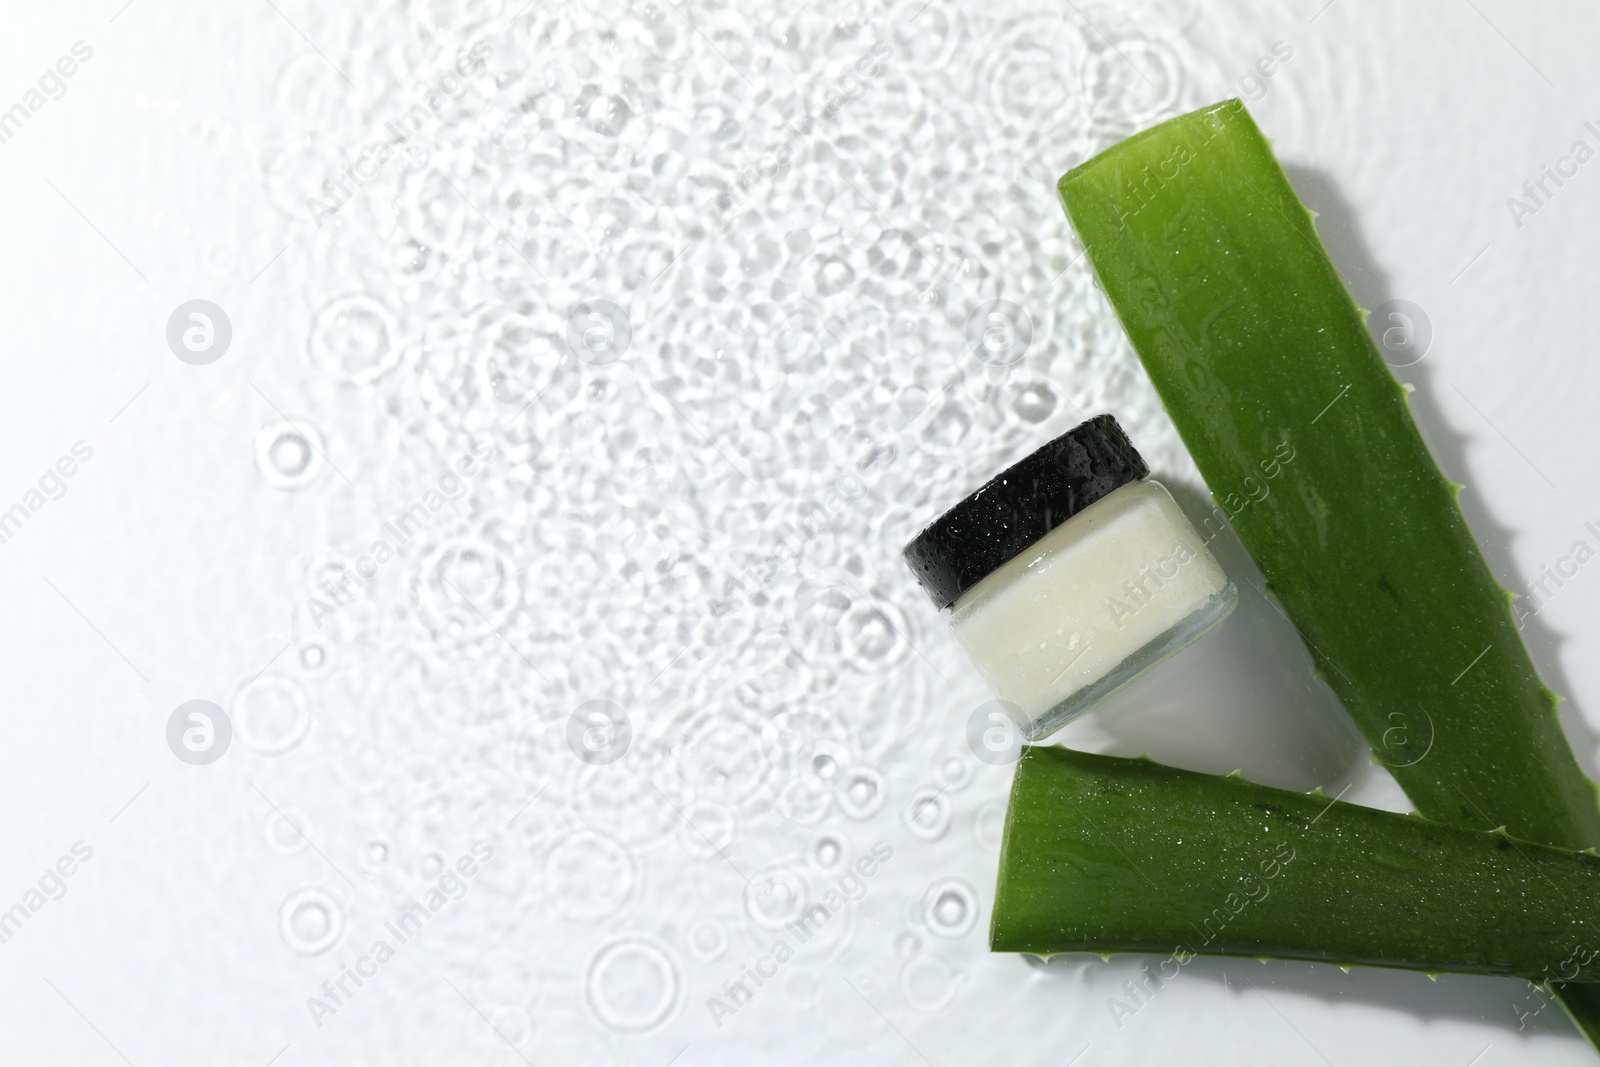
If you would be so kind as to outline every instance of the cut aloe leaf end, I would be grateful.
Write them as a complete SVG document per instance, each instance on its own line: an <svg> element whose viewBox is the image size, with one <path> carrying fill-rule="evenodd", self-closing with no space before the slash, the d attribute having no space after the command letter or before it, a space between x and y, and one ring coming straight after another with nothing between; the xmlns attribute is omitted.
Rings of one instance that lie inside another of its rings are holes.
<svg viewBox="0 0 1600 1067"><path fill-rule="evenodd" d="M1600 927L1600 857L1517 841L1504 834L1447 827L1422 819L1257 785L1237 776L1217 777L1135 760L1089 754L1058 747L1028 747L1018 764L1006 826L990 936L992 950L1047 955L1061 952L1211 954L1523 977L1540 982L1563 978L1600 978Z"/></svg>

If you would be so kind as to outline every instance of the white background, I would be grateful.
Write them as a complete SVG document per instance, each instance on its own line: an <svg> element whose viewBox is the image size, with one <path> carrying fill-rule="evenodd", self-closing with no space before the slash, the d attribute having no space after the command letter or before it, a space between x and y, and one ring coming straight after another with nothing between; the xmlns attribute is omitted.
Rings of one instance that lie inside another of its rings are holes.
<svg viewBox="0 0 1600 1067"><path fill-rule="evenodd" d="M1119 1028L1107 1006L1146 961L996 958L983 945L1008 771L972 758L964 723L986 695L897 556L903 541L967 490L1088 414L1113 409L1184 506L1201 511L1202 487L1089 276L1053 193L1058 174L1137 127L1244 92L1363 307L1402 297L1426 310L1433 345L1412 368L1413 409L1502 583L1518 593L1600 522L1591 413L1600 163L1589 163L1519 228L1506 201L1600 122L1597 17L1579 4L1309 2L1237 5L807 5L778 19L754 6L321 4L13 3L0 44L0 105L11 106L79 39L94 54L0 151L0 307L8 373L0 398L0 507L10 507L79 439L94 455L0 550L5 596L0 907L10 906L80 839L94 855L0 950L0 1049L14 1063L973 1063L1592 1063L1570 1023L1518 982L1246 961L1199 961ZM1068 732L1064 740L1404 808L1269 607L1250 594L1226 628ZM1595 775L1600 673L1582 643L1600 613L1599 570L1582 568L1525 632L1583 765ZM308 615L309 571L356 555L473 444L489 441L498 460L325 629ZM320 229L302 205L479 39L493 43L487 70L418 134L425 161L385 171ZM762 925L838 882L817 848L854 858L882 839L895 858L749 1005L718 1021L706 1003L783 934ZM480 877L319 1028L306 1003L478 839L496 851ZM728 577L764 573L788 522L881 446L894 451L725 624L711 619ZM312 336L352 296L386 308L381 375L341 381ZM989 369L965 350L964 317L982 301L1004 298L1029 311L1035 340L1018 365ZM229 707L238 734L215 765L184 766L164 741L172 709L198 697ZM603 297L627 309L633 339L621 362L598 368L561 347L570 308ZM208 368L180 363L163 339L172 309L195 297L221 304L234 326L230 351ZM600 698L627 709L635 736L621 763L587 768L564 743L572 710ZM261 473L255 439L282 411L325 442L306 486L280 489ZM787 139L794 159L720 226L706 199ZM810 137L783 125L824 106L876 39L893 52ZM334 943L314 953L281 913L319 899ZM1259 88L1239 81L1280 40L1294 53ZM932 908L948 891L968 914L943 928ZM938 796L934 827L914 825L917 797Z"/></svg>

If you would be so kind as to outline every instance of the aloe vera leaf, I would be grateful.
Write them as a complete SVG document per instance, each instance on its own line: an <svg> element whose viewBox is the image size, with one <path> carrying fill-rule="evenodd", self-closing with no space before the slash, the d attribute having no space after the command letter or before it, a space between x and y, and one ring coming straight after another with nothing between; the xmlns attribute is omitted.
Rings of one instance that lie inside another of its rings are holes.
<svg viewBox="0 0 1600 1067"><path fill-rule="evenodd" d="M1542 685L1512 623L1508 593L1492 578L1456 504L1457 487L1439 473L1412 421L1402 389L1389 374L1305 210L1245 107L1235 99L1177 118L1120 143L1061 178L1060 195L1099 278L1198 467L1332 687L1421 815L1445 824L1481 828L1504 826L1517 837L1575 849L1600 844L1600 807L1560 728L1554 695ZM1600 991L1589 989L1567 1007L1592 1039L1600 1043Z"/></svg>
<svg viewBox="0 0 1600 1067"><path fill-rule="evenodd" d="M1060 747L1029 747L1016 767L990 935L992 949L1040 954L1075 951L1204 954L1283 958L1475 974L1600 978L1600 939L1593 902L1600 887L1600 856L1514 841L1503 833L1452 828L1424 819L1262 786L1235 776L1222 777L1171 768L1150 761L1088 754Z"/></svg>

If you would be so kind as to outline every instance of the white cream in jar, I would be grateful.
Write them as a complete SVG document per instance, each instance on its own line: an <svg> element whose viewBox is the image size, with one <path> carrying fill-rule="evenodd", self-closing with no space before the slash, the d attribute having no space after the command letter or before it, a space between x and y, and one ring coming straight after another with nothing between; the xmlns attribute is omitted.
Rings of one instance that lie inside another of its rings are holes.
<svg viewBox="0 0 1600 1067"><path fill-rule="evenodd" d="M1018 706L1027 740L1046 736L1195 639L1234 609L1237 591L1166 489L1148 477L1148 469L1111 415L1101 415L1064 434L996 477L924 530L905 550L906 559L939 608L948 608L955 636L997 696Z"/></svg>

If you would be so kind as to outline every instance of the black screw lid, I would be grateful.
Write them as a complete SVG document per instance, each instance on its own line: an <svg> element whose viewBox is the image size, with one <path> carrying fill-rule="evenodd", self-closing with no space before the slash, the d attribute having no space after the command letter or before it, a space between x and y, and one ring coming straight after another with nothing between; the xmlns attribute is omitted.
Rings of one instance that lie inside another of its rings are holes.
<svg viewBox="0 0 1600 1067"><path fill-rule="evenodd" d="M939 609L948 608L966 591L1068 519L1121 486L1147 477L1149 469L1112 415L1104 413L1077 426L1042 447L986 483L922 531L902 550L905 560Z"/></svg>

